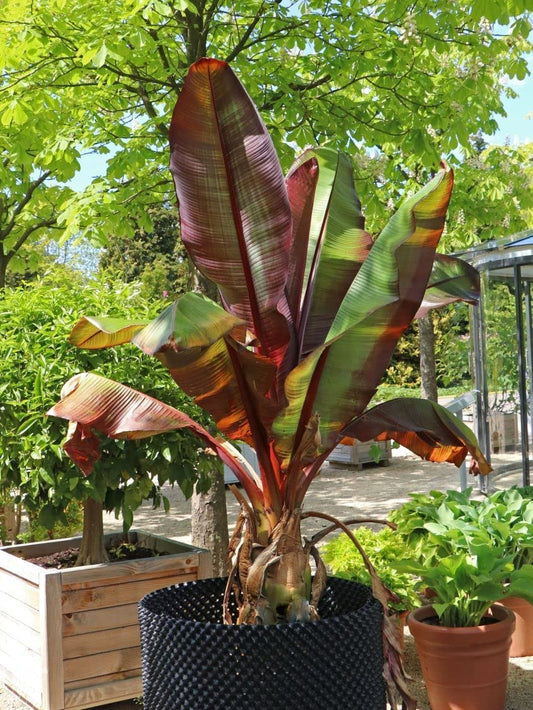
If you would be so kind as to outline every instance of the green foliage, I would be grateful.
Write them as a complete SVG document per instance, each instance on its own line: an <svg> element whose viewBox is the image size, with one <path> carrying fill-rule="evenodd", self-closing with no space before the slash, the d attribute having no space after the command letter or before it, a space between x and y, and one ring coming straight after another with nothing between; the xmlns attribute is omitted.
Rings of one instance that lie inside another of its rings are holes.
<svg viewBox="0 0 533 710"><path fill-rule="evenodd" d="M399 604L394 603L390 606L397 611L401 611L414 608L420 605L420 600L415 591L415 580L412 574L396 572L393 568L393 564L396 560L404 558L409 554L409 549L404 539L387 527L378 532L363 526L352 531L374 566L379 577L386 587L396 594L400 600ZM371 578L360 554L348 536L344 532L321 547L321 557L334 575L347 579L351 579L367 585L371 585Z"/></svg>
<svg viewBox="0 0 533 710"><path fill-rule="evenodd" d="M487 377L489 391L494 398L491 402L491 408L496 410L513 411L519 407L518 394L517 335L517 327L514 295L506 284L488 282L484 300L485 312Z"/></svg>
<svg viewBox="0 0 533 710"><path fill-rule="evenodd" d="M403 188L410 189L422 182L422 170L435 170L441 155L457 161L458 148L470 150L470 136L480 131L487 135L495 133L504 95L514 96L514 90L502 80L526 77L531 15L523 0L493 3L439 2L431 0L421 5L382 0L371 3L315 0L281 2L242 0L234 7L218 0L208 3L198 1L72 0L18 0L0 5L1 124L12 174L27 178L49 172L45 196L19 215L27 224L37 215L36 225L50 217L58 228L57 236L87 234L96 243L106 243L108 235L130 235L141 226L151 231L150 206L167 203L172 191L163 154L172 107L188 66L203 55L229 59L264 115L285 167L292 161L292 147L325 142L359 156L362 178L359 186L371 232L379 232L382 209ZM513 201L528 195L513 156L508 175L500 153L484 155L482 167L469 152L469 177L462 194L477 190L472 210L457 206L480 222L468 229L465 239L479 238L482 225L502 227L508 208L507 190L512 183ZM93 178L80 197L63 189L63 182L82 169L87 151L107 158L106 176ZM28 191L10 186L14 209ZM374 185L384 185L382 197L375 194Z"/></svg>
<svg viewBox="0 0 533 710"><path fill-rule="evenodd" d="M504 557L498 548L490 545L486 538L478 530L479 535L472 535L465 549L460 549L452 554L434 559L425 557L420 560L410 560L399 561L395 566L398 571L411 573L419 576L418 588L429 588L432 594L431 603L442 626L455 627L478 626L492 604L509 596L520 596L533 603L533 565L526 565L518 570L514 570L510 557Z"/></svg>
<svg viewBox="0 0 533 710"><path fill-rule="evenodd" d="M16 538L22 543L70 537L81 534L83 526L83 512L82 507L78 501L72 500L68 504L64 511L64 518L62 521L58 517L53 520L53 524L51 528L45 528L39 522L38 515L30 517L28 530L20 533Z"/></svg>
<svg viewBox="0 0 533 710"><path fill-rule="evenodd" d="M460 160L460 168L457 172L455 198L450 207L448 228L443 237L442 248L449 252L467 248L477 244L518 232L531 226L531 211L533 207L533 173L532 168L533 144L529 143L516 147L508 146L488 146L483 142L480 146L475 136L470 145L466 146L464 159Z"/></svg>
<svg viewBox="0 0 533 710"><path fill-rule="evenodd" d="M471 347L469 335L469 315L467 307L463 304L452 304L431 313L435 336L435 352L437 383L439 388L457 388L459 393L471 388L471 379L469 361ZM420 351L418 326L416 320L409 328L399 342L387 372L384 384L392 388L420 388Z"/></svg>
<svg viewBox="0 0 533 710"><path fill-rule="evenodd" d="M434 312L433 317L435 337L435 354L438 386L446 388L457 387L460 393L472 388L472 377L470 371L471 342L469 335L469 311L463 304L450 304L447 308Z"/></svg>
<svg viewBox="0 0 533 710"><path fill-rule="evenodd" d="M418 337L418 326L416 322L413 322L399 341L392 357L390 366L388 367L384 381L388 385L399 387L412 388L420 388L420 353Z"/></svg>
<svg viewBox="0 0 533 710"><path fill-rule="evenodd" d="M471 500L471 488L463 492L449 491L445 493L433 491L429 494L411 494L411 500L391 515L391 519L398 525L398 533L411 550L411 558L392 563L396 570L418 575L417 589L430 588L432 595L431 601L443 626L477 626L492 603L508 596L519 596L533 602L533 501L525 489L513 488L493 494L484 500Z"/></svg>
<svg viewBox="0 0 533 710"><path fill-rule="evenodd" d="M76 349L68 343L69 332L83 312L106 311L110 314L135 312L149 319L160 304L140 298L138 285L85 280L74 272L63 272L16 289L7 288L0 298L0 319L2 323L2 338L0 342L0 485L2 489L15 490L32 517L39 516L39 523L47 530L59 521L66 522L65 509L70 501L93 497L104 502L105 508L121 514L126 527L131 525L134 510L148 497L157 504L162 501L158 486L166 482L178 483L187 495L191 493L194 480L200 476L204 490L208 484L208 474L214 464L213 458L199 454L198 441L188 434L178 432L140 442L111 440L104 442L102 458L90 478L84 478L64 453L61 444L65 436L64 422L44 415L56 400L66 379L83 369L97 370L102 373L117 372L131 385L141 387L154 396L161 396L202 418L202 413L184 394L177 390L162 367L131 345L120 351L87 352Z"/></svg>
<svg viewBox="0 0 533 710"><path fill-rule="evenodd" d="M189 287L189 269L187 256L183 245L179 240L179 225L177 211L173 209L160 208L151 210L150 214L153 224L151 232L139 227L132 237L120 236L110 236L108 243L100 258L99 267L100 271L114 272L125 282L137 281L141 283L141 293L147 299L168 298L173 300L186 291Z"/></svg>

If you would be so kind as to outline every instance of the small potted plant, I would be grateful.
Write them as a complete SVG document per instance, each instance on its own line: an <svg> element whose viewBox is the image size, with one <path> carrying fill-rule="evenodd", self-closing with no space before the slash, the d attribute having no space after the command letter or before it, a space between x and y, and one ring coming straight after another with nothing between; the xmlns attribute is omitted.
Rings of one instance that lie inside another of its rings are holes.
<svg viewBox="0 0 533 710"><path fill-rule="evenodd" d="M454 519L451 513L445 522L447 507L443 503L439 507L440 523L425 522L426 535L415 544L416 554L411 560L398 561L394 566L398 571L411 573L418 576L417 589L430 594L430 604L409 613L408 624L415 641L431 706L435 710L462 707L472 710L504 710L509 652L515 623L513 614L497 601L511 597L518 597L533 601L533 565L526 564L517 569L513 566L513 556L495 541L489 530L471 520Z"/></svg>
<svg viewBox="0 0 533 710"><path fill-rule="evenodd" d="M147 597L140 606L143 649L145 709L158 710L196 702L196 707L232 707L230 699L246 697L250 706L281 708L296 687L305 706L373 710L385 707L383 635L391 695L396 682L404 694L400 666L387 643L392 634L386 591L372 571L373 598L367 587L328 577L316 546L302 538L299 527L304 517L316 516L346 529L325 513L303 510L305 495L330 453L344 439L395 439L428 460L460 462L470 453L474 473L491 470L469 429L435 402L399 399L367 409L399 338L417 314L455 300L477 301L478 274L462 261L436 254L453 185L452 171L445 165L426 186L405 201L377 238L366 231L348 157L326 148L305 151L284 179L274 147L254 104L227 63L213 59L201 59L190 68L174 112L170 130L171 162L179 205L181 236L196 267L219 288L222 305L193 292L185 295L144 328L128 321L112 323L92 316L81 319L71 334L72 342L86 348L108 347L131 341L167 366L174 380L213 416L224 440L175 409L116 382L86 372L70 380L50 414L70 420L68 452L88 470L99 457L100 437L137 438L180 427L192 431L213 449L232 470L243 489L235 491L242 509L230 547L232 567L228 580L182 585ZM255 448L260 473L256 473L227 441L243 441Z"/></svg>
<svg viewBox="0 0 533 710"><path fill-rule="evenodd" d="M430 532L454 539L457 547L464 538L459 531L472 528L488 534L492 545L500 550L502 555L509 558L515 570L533 562L533 501L530 490L526 488L513 487L506 490L498 491L483 499L472 499L472 488L462 492L452 491L443 492L433 491L428 494L413 494L408 502L391 514L391 520L398 525L398 532L412 548L422 555ZM514 611L517 625L513 634L510 652L511 657L533 655L533 607L526 598L506 594L500 602Z"/></svg>
<svg viewBox="0 0 533 710"><path fill-rule="evenodd" d="M513 487L507 490L498 491L492 494L480 503L478 513L478 524L487 530L495 544L510 557L514 570L533 563L533 499L525 488ZM514 612L516 623L510 650L510 657L533 656L533 606L529 600L520 595L514 596L507 594L499 601Z"/></svg>

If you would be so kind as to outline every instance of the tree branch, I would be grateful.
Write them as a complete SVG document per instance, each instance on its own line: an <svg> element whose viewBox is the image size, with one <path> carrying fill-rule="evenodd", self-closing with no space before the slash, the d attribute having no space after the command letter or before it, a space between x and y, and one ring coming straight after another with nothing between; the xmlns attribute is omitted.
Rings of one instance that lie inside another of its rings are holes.
<svg viewBox="0 0 533 710"><path fill-rule="evenodd" d="M53 226L56 222L56 217L46 220L42 220L34 225L28 226L10 250L5 255L6 261L10 261L16 253L17 253L33 232L41 228Z"/></svg>
<svg viewBox="0 0 533 710"><path fill-rule="evenodd" d="M30 201L36 189L51 175L51 171L47 170L42 173L41 176L31 183L30 184L25 194L13 210L13 213L11 218L4 229L0 231L0 240L4 240L6 236L10 233L14 226L16 221L16 217L21 213L24 208Z"/></svg>

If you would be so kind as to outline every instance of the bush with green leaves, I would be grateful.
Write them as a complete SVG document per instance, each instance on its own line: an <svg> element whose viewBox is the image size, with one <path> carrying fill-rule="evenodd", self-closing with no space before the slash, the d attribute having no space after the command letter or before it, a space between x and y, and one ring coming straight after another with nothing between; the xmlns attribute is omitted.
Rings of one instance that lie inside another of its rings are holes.
<svg viewBox="0 0 533 710"><path fill-rule="evenodd" d="M415 579L412 574L396 572L392 567L393 562L406 556L410 552L404 539L388 526L378 531L362 526L352 531L387 588L398 596L400 602L392 602L390 606L395 611L403 611L420 606L420 599L415 590ZM371 585L371 577L361 555L347 535L342 533L324 545L321 549L321 557L334 575L347 579L354 580L367 585Z"/></svg>
<svg viewBox="0 0 533 710"><path fill-rule="evenodd" d="M398 573L410 573L418 576L417 590L430 589L433 596L431 602L443 626L477 626L492 603L510 596L522 597L533 603L533 500L526 490L514 487L508 490L496 492L484 500L471 499L472 488L462 492L451 491L445 492L433 491L429 494L413 494L409 501L390 516L398 526L398 534L402 537L410 551L410 556L392 563Z"/></svg>
<svg viewBox="0 0 533 710"><path fill-rule="evenodd" d="M72 327L83 313L103 310L110 316L124 311L149 320L161 305L140 297L138 284L104 280L104 276L96 280L88 280L76 272L56 273L16 289L8 288L0 294L0 321L3 325L0 346L0 498L20 502L47 531L59 522L66 522L65 510L71 500L95 499L104 503L104 508L122 516L126 529L132 524L134 510L147 498L168 508L168 500L160 494L159 486L165 482L178 483L188 497L197 478L203 491L209 486L209 473L215 464L215 457L204 455L196 437L181 431L139 441L105 440L102 455L91 476L86 478L66 455L61 445L65 437L64 422L44 414L56 400L66 379L87 368L102 374L117 373L133 387L142 388L154 397L161 397L209 423L206 415L182 392L175 387L165 369L134 346L119 350L91 351L81 350L70 345L68 339Z"/></svg>
<svg viewBox="0 0 533 710"><path fill-rule="evenodd" d="M450 490L446 492L432 491L428 494L410 494L410 500L390 514L390 520L398 526L398 533L410 547L422 555L427 547L430 533L439 536L442 554L448 554L456 548L472 528L486 531L492 542L501 550L503 555L511 555L514 567L519 567L525 564L533 564L533 500L530 488L513 487L498 491L483 499L472 499L472 487L461 492Z"/></svg>

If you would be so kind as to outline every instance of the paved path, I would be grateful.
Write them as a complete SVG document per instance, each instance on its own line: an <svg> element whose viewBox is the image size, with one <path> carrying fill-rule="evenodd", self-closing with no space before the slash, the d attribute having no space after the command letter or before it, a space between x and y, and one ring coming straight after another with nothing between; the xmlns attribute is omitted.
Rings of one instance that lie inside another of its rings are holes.
<svg viewBox="0 0 533 710"><path fill-rule="evenodd" d="M391 466L367 465L360 471L355 467L336 464L326 464L317 478L312 484L305 499L305 509L327 513L341 519L358 516L386 517L390 511L408 500L410 492L428 492L433 489L444 490L451 488L459 489L459 471L455 466L448 464L435 464L410 456L393 456ZM190 502L185 500L179 488L167 488L166 494L172 503L168 515L161 510L153 510L149 504L142 505L135 513L134 527L140 529L174 538L184 542L190 542ZM238 505L229 489L226 496L229 526L232 531L238 512ZM495 485L508 487L514 483L521 483L518 473L492 479ZM110 514L106 519L106 531L121 530L121 523ZM498 458L501 465L518 459L517 453ZM304 533L322 528L322 522L318 521L305 529ZM478 489L478 479L469 475L469 484Z"/></svg>

